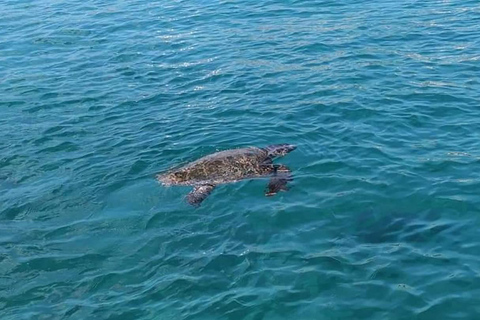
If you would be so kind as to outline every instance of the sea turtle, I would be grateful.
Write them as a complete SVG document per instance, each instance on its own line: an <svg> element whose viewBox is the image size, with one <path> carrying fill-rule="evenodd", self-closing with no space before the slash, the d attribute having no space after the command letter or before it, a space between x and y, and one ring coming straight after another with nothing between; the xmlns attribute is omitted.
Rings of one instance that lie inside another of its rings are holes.
<svg viewBox="0 0 480 320"><path fill-rule="evenodd" d="M199 206L204 199L212 192L216 185L234 182L245 179L259 178L271 176L271 178L265 193L266 196L271 196L282 190L289 190L286 186L287 182L291 180L290 170L284 165L273 164L273 159L280 156L283 156L294 150L296 146L288 144L277 144L275 145L270 145L264 148L251 147L221 151L208 155L174 170L156 176L157 180L166 186L176 185L185 186L193 186L193 189L186 197L187 202L194 206Z"/></svg>

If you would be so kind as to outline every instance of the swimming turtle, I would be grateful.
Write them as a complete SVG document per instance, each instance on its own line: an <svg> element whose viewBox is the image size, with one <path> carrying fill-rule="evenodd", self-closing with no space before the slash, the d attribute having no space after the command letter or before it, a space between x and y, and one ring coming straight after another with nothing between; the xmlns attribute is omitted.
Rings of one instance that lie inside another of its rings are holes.
<svg viewBox="0 0 480 320"><path fill-rule="evenodd" d="M271 177L265 193L266 196L271 196L282 190L288 190L286 185L288 181L292 180L289 168L283 165L273 164L273 159L277 157L283 156L297 148L296 146L288 144L275 144L263 148L253 147L226 150L214 153L163 174L158 174L155 178L165 186L177 185L184 186L193 186L193 189L186 197L187 202L194 206L199 206L204 199L212 192L216 185L230 183L245 179Z"/></svg>

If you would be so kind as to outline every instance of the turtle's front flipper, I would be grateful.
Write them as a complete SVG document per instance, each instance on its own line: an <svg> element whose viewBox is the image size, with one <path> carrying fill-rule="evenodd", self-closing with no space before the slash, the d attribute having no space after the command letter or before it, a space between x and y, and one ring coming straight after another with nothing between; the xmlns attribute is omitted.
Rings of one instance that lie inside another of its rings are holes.
<svg viewBox="0 0 480 320"><path fill-rule="evenodd" d="M288 167L281 165L273 165L273 176L270 180L265 193L266 196L272 196L281 191L288 191L287 183L293 180L290 169Z"/></svg>
<svg viewBox="0 0 480 320"><path fill-rule="evenodd" d="M202 185L198 186L195 186L194 188L186 197L187 202L191 205L196 207L200 206L201 202L207 198L207 197L212 191L215 187L214 185Z"/></svg>

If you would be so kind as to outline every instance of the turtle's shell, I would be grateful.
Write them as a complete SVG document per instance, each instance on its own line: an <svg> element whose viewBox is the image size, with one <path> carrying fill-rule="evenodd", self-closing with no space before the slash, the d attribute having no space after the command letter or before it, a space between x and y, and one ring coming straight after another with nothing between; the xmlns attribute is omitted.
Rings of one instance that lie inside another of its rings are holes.
<svg viewBox="0 0 480 320"><path fill-rule="evenodd" d="M263 175L266 169L260 167L268 158L268 153L266 150L255 147L236 149L218 152L199 159L158 178L166 184L176 185L193 185L210 184L214 185L224 183L234 182L242 179L256 177Z"/></svg>

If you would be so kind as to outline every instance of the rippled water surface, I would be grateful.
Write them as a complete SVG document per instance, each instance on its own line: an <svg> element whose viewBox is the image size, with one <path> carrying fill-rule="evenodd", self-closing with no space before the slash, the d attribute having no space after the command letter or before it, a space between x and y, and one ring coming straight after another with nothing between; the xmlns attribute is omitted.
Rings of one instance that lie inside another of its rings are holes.
<svg viewBox="0 0 480 320"><path fill-rule="evenodd" d="M480 6L478 1L198 1L93 0L0 1L0 319L42 319L480 319ZM266 180L252 180L218 187L197 210L184 202L189 187L163 187L154 180L155 174L218 150L286 142L299 148L279 161L294 170L293 188L274 197L263 196Z"/></svg>

